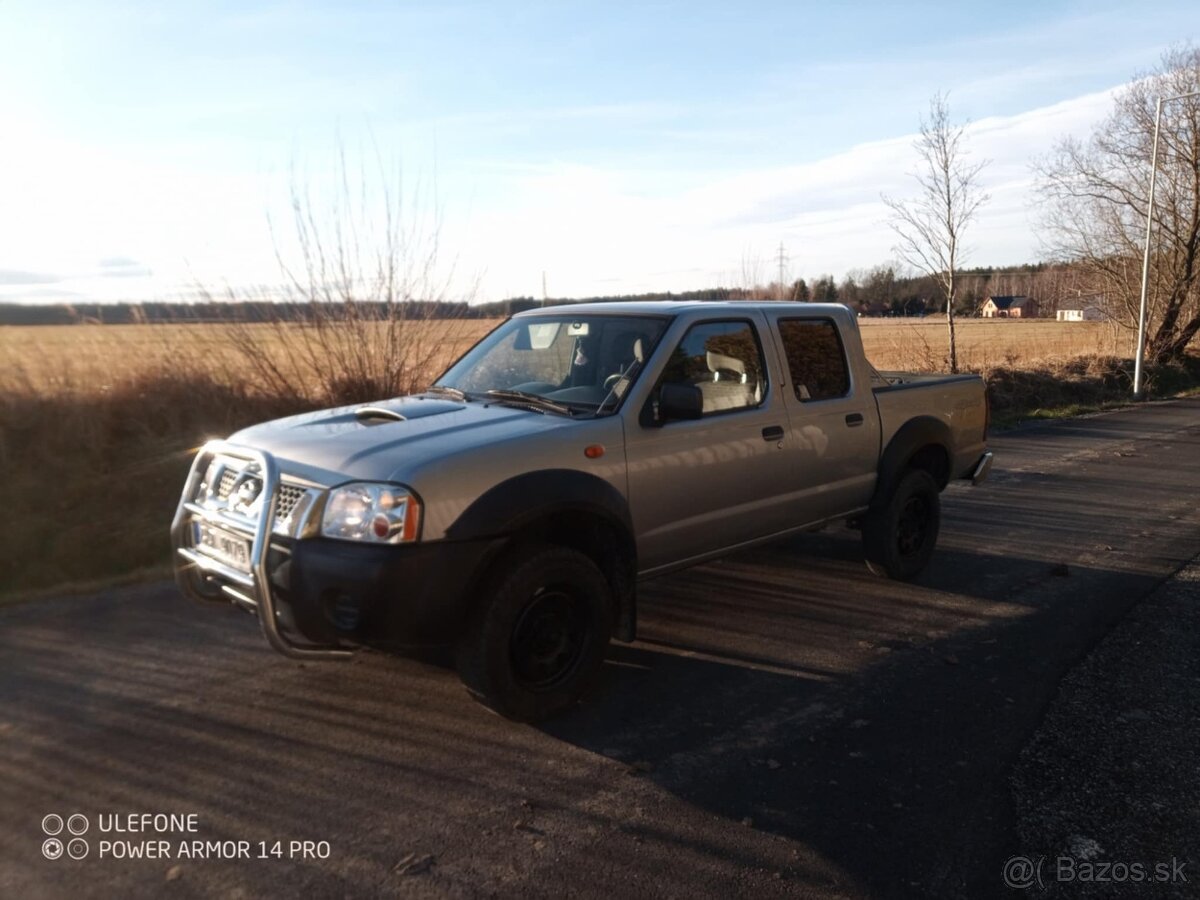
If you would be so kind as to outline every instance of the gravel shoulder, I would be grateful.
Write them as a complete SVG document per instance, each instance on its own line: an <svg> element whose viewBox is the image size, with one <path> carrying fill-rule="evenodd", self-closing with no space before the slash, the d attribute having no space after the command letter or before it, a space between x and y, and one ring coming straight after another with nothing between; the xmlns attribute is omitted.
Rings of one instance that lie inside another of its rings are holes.
<svg viewBox="0 0 1200 900"><path fill-rule="evenodd" d="M1200 560L1193 560L1141 603L1064 680L1038 731L1024 750L1012 779L1022 853L1034 864L1025 876L1040 880L1048 896L1200 896L1200 803L1200 595Z"/></svg>

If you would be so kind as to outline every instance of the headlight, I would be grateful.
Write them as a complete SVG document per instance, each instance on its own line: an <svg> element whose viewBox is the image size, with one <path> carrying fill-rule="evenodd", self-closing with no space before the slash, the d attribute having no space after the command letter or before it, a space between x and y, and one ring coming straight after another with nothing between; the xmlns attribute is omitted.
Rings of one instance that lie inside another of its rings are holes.
<svg viewBox="0 0 1200 900"><path fill-rule="evenodd" d="M331 538L369 543L401 543L415 541L418 534L421 508L418 499L403 487L387 484L355 483L332 489L326 504L322 522L322 535Z"/></svg>

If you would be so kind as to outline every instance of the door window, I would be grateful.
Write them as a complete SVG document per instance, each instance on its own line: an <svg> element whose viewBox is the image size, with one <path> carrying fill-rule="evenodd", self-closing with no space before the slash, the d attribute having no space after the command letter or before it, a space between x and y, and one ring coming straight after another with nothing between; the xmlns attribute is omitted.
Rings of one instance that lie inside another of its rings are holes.
<svg viewBox="0 0 1200 900"><path fill-rule="evenodd" d="M779 321L778 325L790 376L797 398L804 402L832 399L846 396L850 390L850 377L844 350L835 323L828 319L788 319Z"/></svg>
<svg viewBox="0 0 1200 900"><path fill-rule="evenodd" d="M660 381L695 385L700 389L703 399L702 411L704 416L760 406L766 394L765 366L760 345L752 325L745 321L702 322L692 326L672 353Z"/></svg>

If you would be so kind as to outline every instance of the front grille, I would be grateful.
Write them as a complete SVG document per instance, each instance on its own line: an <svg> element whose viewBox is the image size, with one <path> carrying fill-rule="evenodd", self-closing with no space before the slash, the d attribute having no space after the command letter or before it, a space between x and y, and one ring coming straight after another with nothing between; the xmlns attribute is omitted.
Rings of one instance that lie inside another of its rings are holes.
<svg viewBox="0 0 1200 900"><path fill-rule="evenodd" d="M216 496L222 500L227 500L240 473L237 469L225 468L221 473L217 487Z"/></svg>
<svg viewBox="0 0 1200 900"><path fill-rule="evenodd" d="M202 486L196 499L209 508L251 523L258 519L262 508L261 498L251 491L249 504L240 495L247 484L256 485L261 492L262 478L258 464L229 457L218 456L213 461L206 478L207 486ZM275 529L280 533L291 533L293 517L303 518L313 498L311 490L300 485L278 482L275 501L275 521L282 524Z"/></svg>
<svg viewBox="0 0 1200 900"><path fill-rule="evenodd" d="M301 487L285 483L279 485L275 514L277 519L287 519L305 495L306 491Z"/></svg>

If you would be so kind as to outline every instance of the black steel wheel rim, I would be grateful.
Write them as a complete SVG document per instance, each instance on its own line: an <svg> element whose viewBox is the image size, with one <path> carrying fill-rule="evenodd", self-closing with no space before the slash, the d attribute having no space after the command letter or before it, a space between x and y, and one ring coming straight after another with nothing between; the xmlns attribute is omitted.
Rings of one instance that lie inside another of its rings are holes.
<svg viewBox="0 0 1200 900"><path fill-rule="evenodd" d="M921 550L926 539L931 522L931 506L927 497L920 495L908 497L901 509L897 529L897 548L902 556L912 556Z"/></svg>
<svg viewBox="0 0 1200 900"><path fill-rule="evenodd" d="M590 629L590 619L586 604L571 590L555 587L539 589L514 622L510 645L513 670L517 680L523 687L535 691L551 690L569 678L577 668L583 655Z"/></svg>

